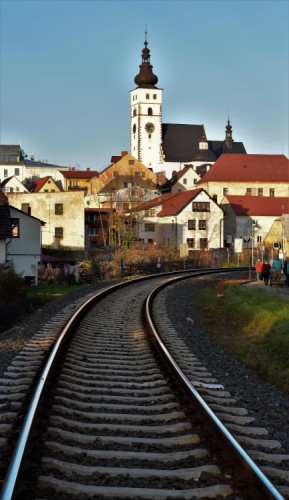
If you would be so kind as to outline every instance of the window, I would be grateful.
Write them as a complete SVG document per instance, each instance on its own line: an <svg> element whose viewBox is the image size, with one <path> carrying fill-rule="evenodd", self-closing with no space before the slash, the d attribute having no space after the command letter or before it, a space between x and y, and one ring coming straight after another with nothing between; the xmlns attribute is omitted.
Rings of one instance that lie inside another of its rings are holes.
<svg viewBox="0 0 289 500"><path fill-rule="evenodd" d="M252 193L252 189L251 188L247 188L246 191L246 195L251 195Z"/></svg>
<svg viewBox="0 0 289 500"><path fill-rule="evenodd" d="M152 116L153 115L153 111L152 108L148 108L148 114L147 112L148 116Z"/></svg>
<svg viewBox="0 0 289 500"><path fill-rule="evenodd" d="M126 211L130 209L130 205L129 202L123 202L123 210Z"/></svg>
<svg viewBox="0 0 289 500"><path fill-rule="evenodd" d="M63 227L55 227L55 238L60 239L64 238L63 237Z"/></svg>
<svg viewBox="0 0 289 500"><path fill-rule="evenodd" d="M200 241L200 249L203 250L207 249L207 246L208 242L207 238L201 238Z"/></svg>
<svg viewBox="0 0 289 500"><path fill-rule="evenodd" d="M196 220L188 220L188 230L195 230L196 228Z"/></svg>
<svg viewBox="0 0 289 500"><path fill-rule="evenodd" d="M135 108L133 111L133 116L135 117L137 114L137 112ZM135 133L135 132L134 131L134 133Z"/></svg>
<svg viewBox="0 0 289 500"><path fill-rule="evenodd" d="M8 169L4 169L4 177L8 177Z"/></svg>
<svg viewBox="0 0 289 500"><path fill-rule="evenodd" d="M137 133L136 132L136 124L134 124L133 127L133 134Z"/></svg>
<svg viewBox="0 0 289 500"><path fill-rule="evenodd" d="M206 230L206 225L207 227L206 222L208 221L204 220L199 220L198 225L199 230Z"/></svg>
<svg viewBox="0 0 289 500"><path fill-rule="evenodd" d="M56 203L55 206L55 215L63 215L63 204L61 203Z"/></svg>
<svg viewBox="0 0 289 500"><path fill-rule="evenodd" d="M274 188L270 188L269 192L269 196L272 197L276 196L275 195L275 193Z"/></svg>
<svg viewBox="0 0 289 500"><path fill-rule="evenodd" d="M217 203L218 198L217 194L213 194L212 199L213 197L213 200Z"/></svg>
<svg viewBox="0 0 289 500"><path fill-rule="evenodd" d="M150 96L149 94L146 94L146 98L147 100L151 97Z"/></svg>
<svg viewBox="0 0 289 500"><path fill-rule="evenodd" d="M209 212L210 210L210 203L208 202L193 202L193 205L192 210L195 212Z"/></svg>
<svg viewBox="0 0 289 500"><path fill-rule="evenodd" d="M147 209L149 210L145 210L145 216L148 217L154 217L155 215L155 209Z"/></svg>
<svg viewBox="0 0 289 500"><path fill-rule="evenodd" d="M153 223L145 223L144 227L144 231L147 232L155 232L155 224Z"/></svg>
<svg viewBox="0 0 289 500"><path fill-rule="evenodd" d="M129 165L134 165L134 160L130 159L128 162Z"/></svg>
<svg viewBox="0 0 289 500"><path fill-rule="evenodd" d="M156 100L157 98L157 94L153 94L153 99Z"/></svg>
<svg viewBox="0 0 289 500"><path fill-rule="evenodd" d="M89 235L92 236L98 236L99 234L99 229L94 227L90 227L92 228L89 228Z"/></svg>
<svg viewBox="0 0 289 500"><path fill-rule="evenodd" d="M263 196L263 188L258 188L258 196Z"/></svg>
<svg viewBox="0 0 289 500"><path fill-rule="evenodd" d="M262 236L257 236L257 243L261 243L262 241Z"/></svg>
<svg viewBox="0 0 289 500"><path fill-rule="evenodd" d="M227 196L229 193L229 189L227 188L223 188L223 196Z"/></svg>
<svg viewBox="0 0 289 500"><path fill-rule="evenodd" d="M19 168L15 168L15 176L19 176L20 174L20 169Z"/></svg>
<svg viewBox="0 0 289 500"><path fill-rule="evenodd" d="M171 231L174 232L175 228L175 221L173 220L171 220Z"/></svg>
<svg viewBox="0 0 289 500"><path fill-rule="evenodd" d="M19 218L11 218L12 232L13 237L15 237L15 238L20 236L19 225Z"/></svg>
<svg viewBox="0 0 289 500"><path fill-rule="evenodd" d="M21 210L26 213L26 214L31 215L31 206L30 208L29 203L22 203L21 206Z"/></svg>
<svg viewBox="0 0 289 500"><path fill-rule="evenodd" d="M195 245L195 241L194 238L187 238L187 241L186 239L188 246L189 249L194 249Z"/></svg>
<svg viewBox="0 0 289 500"><path fill-rule="evenodd" d="M123 187L126 188L130 187L129 186L129 185L128 181L124 181L123 183Z"/></svg>
<svg viewBox="0 0 289 500"><path fill-rule="evenodd" d="M187 185L187 178L184 178L183 180L183 184L186 185Z"/></svg>

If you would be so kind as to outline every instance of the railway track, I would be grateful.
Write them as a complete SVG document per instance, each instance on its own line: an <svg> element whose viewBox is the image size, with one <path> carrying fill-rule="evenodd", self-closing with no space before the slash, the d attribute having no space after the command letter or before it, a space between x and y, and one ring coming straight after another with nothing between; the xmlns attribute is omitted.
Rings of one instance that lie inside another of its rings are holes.
<svg viewBox="0 0 289 500"><path fill-rule="evenodd" d="M61 334L43 371L28 413L1 495L2 499L108 498L112 499L221 498L283 498L241 446L242 442L257 448L275 449L280 445L273 441L265 443L266 430L250 427L252 422L245 409L234 407L234 398L226 392L178 338L167 319L162 295L151 294L151 289L167 281L167 277L161 275L152 279L138 281L106 291L80 308L81 319L72 318ZM145 312L154 318L144 321L144 304L148 295ZM263 462L270 459L266 451L258 457ZM271 460L281 461L287 458L271 454ZM238 437L238 441L229 433L230 429ZM26 372L32 369L29 361ZM158 345L158 335L163 339Z"/></svg>

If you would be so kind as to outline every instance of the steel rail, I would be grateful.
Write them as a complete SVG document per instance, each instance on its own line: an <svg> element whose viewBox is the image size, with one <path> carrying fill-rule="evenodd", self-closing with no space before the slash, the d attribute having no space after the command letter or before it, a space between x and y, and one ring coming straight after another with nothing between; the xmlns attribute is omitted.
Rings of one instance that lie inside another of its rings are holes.
<svg viewBox="0 0 289 500"><path fill-rule="evenodd" d="M149 295L146 300L145 307L146 323L150 333L156 342L156 345L170 371L180 384L189 401L195 406L197 406L198 410L209 425L214 434L217 434L223 444L223 446L233 458L239 471L245 471L243 476L249 477L249 481L251 488L256 496L254 498L262 498L262 500L272 499L277 500L284 500L284 498L240 445L210 408L193 386L169 352L162 340L154 324L152 311L153 301L160 291L171 284L184 279L183 275L182 277L174 277L169 283L164 283L156 287ZM202 275L209 274L203 272L197 275Z"/></svg>
<svg viewBox="0 0 289 500"><path fill-rule="evenodd" d="M47 386L49 376L56 364L60 349L68 339L69 335L89 310L100 300L111 293L119 289L142 281L169 276L173 276L169 281L178 279L174 276L178 275L180 279L209 274L215 274L248 271L248 267L232 268L216 268L190 269L157 274L135 278L110 286L105 289L98 292L83 304L79 308L67 322L54 345L42 371L37 384L26 414L20 434L4 481L0 497L1 500L12 500L17 489L27 447L36 418L37 410L40 404Z"/></svg>

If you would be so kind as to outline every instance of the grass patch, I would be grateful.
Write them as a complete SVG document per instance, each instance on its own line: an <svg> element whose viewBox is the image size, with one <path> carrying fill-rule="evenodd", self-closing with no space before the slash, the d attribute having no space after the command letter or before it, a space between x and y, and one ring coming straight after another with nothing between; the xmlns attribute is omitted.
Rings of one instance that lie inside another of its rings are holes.
<svg viewBox="0 0 289 500"><path fill-rule="evenodd" d="M253 289L237 284L226 284L223 288L223 297L218 297L218 290L213 287L203 289L200 293L197 303L199 314L199 318L213 338L240 361L252 369L256 374L285 392L289 394L289 304L288 299L278 297L259 289Z"/></svg>
<svg viewBox="0 0 289 500"><path fill-rule="evenodd" d="M26 292L27 297L31 297L35 296L42 297L47 300L62 296L72 292L79 291L79 290L87 288L88 285L84 284L85 285L67 285L69 286L61 285L52 285L45 284L35 287L27 287Z"/></svg>

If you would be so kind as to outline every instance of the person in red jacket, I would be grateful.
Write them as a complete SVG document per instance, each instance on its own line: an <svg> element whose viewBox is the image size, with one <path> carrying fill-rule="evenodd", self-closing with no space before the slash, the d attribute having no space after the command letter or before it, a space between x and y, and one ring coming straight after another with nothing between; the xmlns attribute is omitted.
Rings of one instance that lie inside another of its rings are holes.
<svg viewBox="0 0 289 500"><path fill-rule="evenodd" d="M262 268L263 264L260 259L258 259L255 264L256 274L256 279L258 280L262 280Z"/></svg>
<svg viewBox="0 0 289 500"><path fill-rule="evenodd" d="M266 286L267 284L268 286L268 282L270 275L270 271L271 267L268 261L269 260L265 260L265 261L262 266L262 275Z"/></svg>

